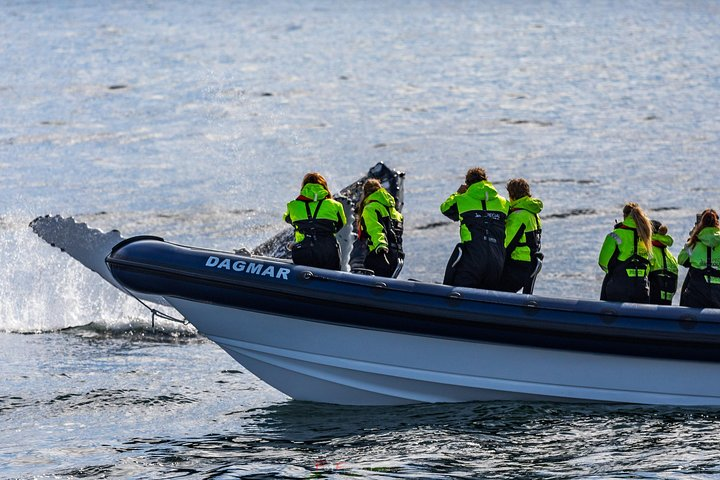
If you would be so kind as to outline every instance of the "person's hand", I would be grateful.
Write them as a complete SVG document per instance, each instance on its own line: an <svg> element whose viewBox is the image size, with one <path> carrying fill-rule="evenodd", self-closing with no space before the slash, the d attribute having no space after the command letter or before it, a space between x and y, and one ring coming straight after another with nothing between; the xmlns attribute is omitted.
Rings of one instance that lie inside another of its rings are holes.
<svg viewBox="0 0 720 480"><path fill-rule="evenodd" d="M377 248L376 251L378 254L383 255L388 253L388 248L384 246L381 246Z"/></svg>
<svg viewBox="0 0 720 480"><path fill-rule="evenodd" d="M457 193L462 194L466 192L468 188L469 187L465 184L463 184L458 188Z"/></svg>

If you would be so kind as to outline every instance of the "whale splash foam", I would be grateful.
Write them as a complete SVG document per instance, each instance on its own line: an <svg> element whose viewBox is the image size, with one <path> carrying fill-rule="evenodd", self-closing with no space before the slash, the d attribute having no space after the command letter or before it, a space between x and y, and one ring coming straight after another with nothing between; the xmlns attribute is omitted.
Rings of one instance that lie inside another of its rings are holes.
<svg viewBox="0 0 720 480"><path fill-rule="evenodd" d="M24 333L48 332L92 324L101 329L124 331L135 328L151 328L151 316L143 306L106 282L100 281L98 275L59 250L44 242L27 227L27 218L17 212L3 217L0 223L0 271L0 331ZM156 321L156 327L165 331L192 332L192 327L164 320Z"/></svg>

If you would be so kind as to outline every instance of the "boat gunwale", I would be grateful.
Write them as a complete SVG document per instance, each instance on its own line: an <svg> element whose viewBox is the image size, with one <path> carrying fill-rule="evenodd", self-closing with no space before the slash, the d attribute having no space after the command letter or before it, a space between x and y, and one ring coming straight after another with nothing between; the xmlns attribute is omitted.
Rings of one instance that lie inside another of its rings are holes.
<svg viewBox="0 0 720 480"><path fill-rule="evenodd" d="M265 257L248 256L163 242L162 246L181 250L188 258L211 254L242 261L251 261L286 266L293 274L292 282L284 283L252 275L228 275L221 271L202 272L189 267L164 265L109 256L106 263L122 277L121 269L129 269L138 274L158 275L182 285L185 292L153 291L158 294L210 304L293 317L303 320L362 328L481 342L483 336L496 343L514 343L520 345L536 345L550 342L550 348L585 351L610 352L617 350L629 355L720 361L720 322L713 313L684 307L659 307L666 315L652 317L648 313L656 313L655 307L613 315L601 311L583 310L575 311L543 305L543 297L482 291L404 280L397 280L303 267ZM578 300L575 305L587 304L622 307L622 304ZM311 288L298 282L317 281L325 283L327 287ZM331 320L329 312L353 313ZM685 313L681 318L667 315L669 310ZM198 293L188 285L202 285L206 289ZM423 299L423 304L409 303L408 299ZM500 297L520 297L512 303ZM349 296L347 289L353 287L355 295ZM212 292L206 287L213 287L224 291ZM472 333L468 338L461 335L462 331ZM451 297L456 292L462 293L460 298ZM261 296L267 302L259 307Z"/></svg>

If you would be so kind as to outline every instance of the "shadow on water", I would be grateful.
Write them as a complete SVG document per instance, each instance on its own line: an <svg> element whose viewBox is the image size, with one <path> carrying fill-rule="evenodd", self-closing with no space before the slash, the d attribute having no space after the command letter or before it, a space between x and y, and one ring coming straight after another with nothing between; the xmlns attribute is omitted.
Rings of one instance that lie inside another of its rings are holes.
<svg viewBox="0 0 720 480"><path fill-rule="evenodd" d="M683 451L688 460L702 458L703 462L694 467L699 472L715 471L719 456L714 451L714 440L719 432L720 409L565 404L506 402L452 404L428 404L392 407L352 407L290 401L266 407L227 413L226 431L193 438L134 438L124 443L117 452L145 456L144 461L162 466L163 475L196 475L200 478L323 478L332 474L373 478L402 478L421 476L439 478L466 478L470 475L488 474L495 478L515 478L520 475L538 479L557 474L562 478L638 471L669 472L677 468L677 464L652 460L657 449ZM237 432L231 425L243 425Z"/></svg>
<svg viewBox="0 0 720 480"><path fill-rule="evenodd" d="M505 434L516 432L526 432L533 422L554 424L558 425L585 420L623 419L642 420L654 419L672 423L698 419L720 421L720 408L686 408L631 405L578 404L512 402L475 402L455 404L423 404L387 407L365 407L343 406L307 402L291 401L287 403L256 409L242 413L250 423L261 426L264 432L273 432L291 441L304 442L322 441L330 438L347 437L369 432L382 433L430 427L448 429L462 433ZM232 416L238 413L228 413Z"/></svg>

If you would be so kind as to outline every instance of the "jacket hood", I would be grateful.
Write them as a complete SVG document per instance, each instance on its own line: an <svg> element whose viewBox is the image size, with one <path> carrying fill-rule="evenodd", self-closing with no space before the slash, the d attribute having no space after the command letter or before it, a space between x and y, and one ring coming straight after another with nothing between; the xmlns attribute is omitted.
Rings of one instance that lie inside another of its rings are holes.
<svg viewBox="0 0 720 480"><path fill-rule="evenodd" d="M628 216L624 218L622 222L616 225L616 228L620 228L623 226L634 229L638 228L634 220L631 216Z"/></svg>
<svg viewBox="0 0 720 480"><path fill-rule="evenodd" d="M318 184L314 183L307 183L301 190L299 200L302 200L303 198L312 201L318 201L325 198L329 196L329 192L322 186Z"/></svg>
<svg viewBox="0 0 720 480"><path fill-rule="evenodd" d="M370 195L364 200L364 204L366 204L375 201L387 207L395 208L395 200L389 192L383 188L381 188Z"/></svg>
<svg viewBox="0 0 720 480"><path fill-rule="evenodd" d="M511 210L516 209L521 209L529 211L530 213L537 214L541 212L543 208L543 203L540 199L532 197L526 196L511 202L510 207Z"/></svg>
<svg viewBox="0 0 720 480"><path fill-rule="evenodd" d="M666 247L669 247L673 245L674 241L672 237L666 234L664 234L654 233L652 236L652 240L654 244L658 243Z"/></svg>
<svg viewBox="0 0 720 480"><path fill-rule="evenodd" d="M712 248L720 245L720 228L716 227L705 227L700 231L698 235L698 239L704 244Z"/></svg>
<svg viewBox="0 0 720 480"><path fill-rule="evenodd" d="M480 181L469 186L466 193L470 196L478 200L490 201L497 198L498 194L494 186L490 182L486 181Z"/></svg>

